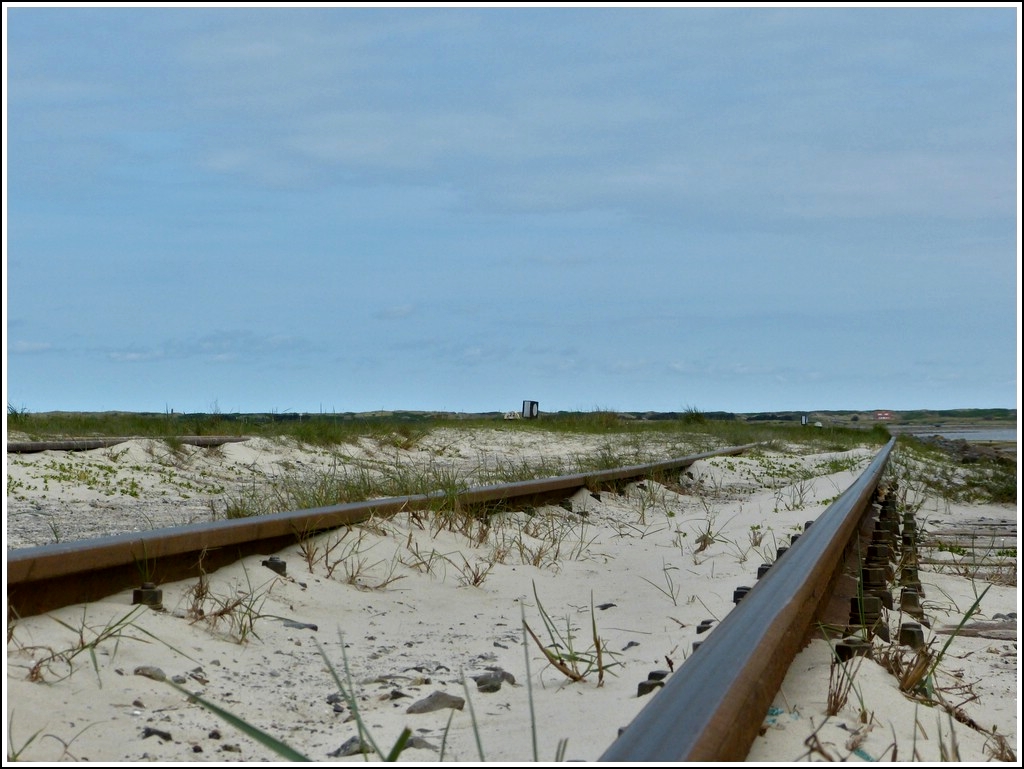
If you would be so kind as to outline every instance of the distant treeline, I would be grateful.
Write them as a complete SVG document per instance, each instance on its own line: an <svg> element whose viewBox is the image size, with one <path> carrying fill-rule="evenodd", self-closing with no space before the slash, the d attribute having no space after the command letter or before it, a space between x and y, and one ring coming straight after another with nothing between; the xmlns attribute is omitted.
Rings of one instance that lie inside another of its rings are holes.
<svg viewBox="0 0 1024 769"><path fill-rule="evenodd" d="M424 429L437 422L458 421L462 423L483 422L504 419L505 412L396 411L308 413L285 412L249 413L115 412L49 412L33 413L8 407L7 427L29 432L78 435L168 435L183 434L200 435L261 432L284 424L291 430L307 432L318 427L352 430L360 426L376 428ZM540 420L548 423L610 426L625 421L674 422L689 424L703 421L749 423L799 423L805 417L836 423L874 422L874 411L824 410L742 413L723 411L706 411L690 408L684 411L648 412L597 411L593 412L539 411ZM893 411L887 421L892 424L938 424L956 422L1015 422L1016 409L991 408L985 409L925 410Z"/></svg>
<svg viewBox="0 0 1024 769"><path fill-rule="evenodd" d="M899 418L906 421L938 421L952 419L979 420L985 421L1000 420L1015 420L1017 415L1016 409L996 408L988 409L964 409L942 410L910 410L898 412Z"/></svg>

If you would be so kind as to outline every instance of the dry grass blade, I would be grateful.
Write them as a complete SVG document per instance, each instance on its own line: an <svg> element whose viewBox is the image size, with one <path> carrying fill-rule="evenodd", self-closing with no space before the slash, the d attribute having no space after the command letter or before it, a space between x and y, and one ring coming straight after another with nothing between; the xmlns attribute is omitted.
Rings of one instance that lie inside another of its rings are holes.
<svg viewBox="0 0 1024 769"><path fill-rule="evenodd" d="M524 619L524 626L539 648L552 666L572 681L584 681L585 677L570 667L561 659L547 648L543 644Z"/></svg>
<svg viewBox="0 0 1024 769"><path fill-rule="evenodd" d="M842 663L835 656L831 659L826 715L831 716L836 716L847 702L853 682L853 677L845 669Z"/></svg>

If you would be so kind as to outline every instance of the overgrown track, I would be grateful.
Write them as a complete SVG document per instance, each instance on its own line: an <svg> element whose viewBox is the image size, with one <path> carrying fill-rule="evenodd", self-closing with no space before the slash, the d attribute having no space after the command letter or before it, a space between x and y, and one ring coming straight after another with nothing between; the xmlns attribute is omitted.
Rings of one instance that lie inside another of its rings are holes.
<svg viewBox="0 0 1024 769"><path fill-rule="evenodd" d="M880 482L895 442L893 437L877 455L861 476L806 529L701 643L599 760L605 762L711 762L744 761L794 657L819 625L844 626L849 618L850 597L857 594L860 559L880 526L873 513L879 509ZM660 462L596 472L469 489L455 495L440 492L339 505L11 551L7 558L9 616L37 614L67 605L95 600L147 582L161 583L194 577L252 554L274 554L295 543L299 537L403 511L421 509L455 509L480 512L568 497L583 487L594 489L681 470L701 459L739 454L759 444L748 444Z"/></svg>
<svg viewBox="0 0 1024 769"><path fill-rule="evenodd" d="M759 444L748 444L669 460L602 471L467 489L453 496L444 492L389 498L136 533L8 551L7 556L8 617L34 615L72 604L93 601L147 583L159 584L195 577L254 554L273 554L295 544L299 538L366 520L371 516L385 516L409 510L439 508L486 511L510 504L532 504L570 496L582 487L594 488L683 469L700 459L738 454Z"/></svg>
<svg viewBox="0 0 1024 769"><path fill-rule="evenodd" d="M815 622L827 611L848 560L861 550L860 540L871 530L873 504L895 437L882 449L862 475L833 504L829 506L742 599L608 749L599 760L631 762L709 762L744 761L795 655L802 647Z"/></svg>
<svg viewBox="0 0 1024 769"><path fill-rule="evenodd" d="M129 437L112 437L110 438L90 438L70 439L51 441L36 441L8 442L6 447L7 453L35 453L49 450L60 451L82 451L110 447L133 439ZM246 441L248 437L236 436L182 436L176 439L182 444L204 447L210 447L219 446L225 443Z"/></svg>

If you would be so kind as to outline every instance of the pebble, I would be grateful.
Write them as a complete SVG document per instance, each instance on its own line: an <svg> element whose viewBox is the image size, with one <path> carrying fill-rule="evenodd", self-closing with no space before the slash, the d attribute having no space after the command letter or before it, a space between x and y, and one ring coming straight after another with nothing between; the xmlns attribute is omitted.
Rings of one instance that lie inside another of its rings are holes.
<svg viewBox="0 0 1024 769"><path fill-rule="evenodd" d="M656 689L664 686L664 682L659 680L648 680L638 683L637 696L640 697L647 695Z"/></svg>
<svg viewBox="0 0 1024 769"><path fill-rule="evenodd" d="M297 629L309 629L314 631L318 631L318 626L313 623L306 623L287 619L283 621L285 627Z"/></svg>
<svg viewBox="0 0 1024 769"><path fill-rule="evenodd" d="M346 757L361 754L367 754L372 752L372 748L357 735L351 738L345 742L334 751L328 753L328 757Z"/></svg>
<svg viewBox="0 0 1024 769"><path fill-rule="evenodd" d="M440 691L436 691L413 704L405 711L410 714L415 714L432 712L446 708L450 708L462 711L465 704L465 699Z"/></svg>
<svg viewBox="0 0 1024 769"><path fill-rule="evenodd" d="M405 748L422 749L437 751L439 749L422 737L415 734L414 736L410 737L406 744Z"/></svg>
<svg viewBox="0 0 1024 769"><path fill-rule="evenodd" d="M515 686L515 679L513 675L497 667L488 667L486 672L482 674L471 676L477 685L479 691L487 693L491 693L499 691L503 683L507 682Z"/></svg>
<svg viewBox="0 0 1024 769"><path fill-rule="evenodd" d="M167 677L163 670L158 667L152 666L139 666L134 669L134 674L137 675L147 677L153 680L160 681L165 681Z"/></svg>

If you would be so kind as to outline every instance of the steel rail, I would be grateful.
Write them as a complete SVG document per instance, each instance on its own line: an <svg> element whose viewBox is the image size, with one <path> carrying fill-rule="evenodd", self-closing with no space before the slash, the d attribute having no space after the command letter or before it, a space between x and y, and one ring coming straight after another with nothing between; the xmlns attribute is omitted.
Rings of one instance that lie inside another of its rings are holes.
<svg viewBox="0 0 1024 769"><path fill-rule="evenodd" d="M5 445L7 453L36 453L49 450L64 451L80 451L111 447L131 440L140 439L129 437L109 437L105 438L89 438L67 439L48 441L31 441L9 442ZM241 442L250 439L245 436L145 436L141 439L149 439L160 440L170 437L175 438L184 444L202 447L210 447L222 445L230 442Z"/></svg>
<svg viewBox="0 0 1024 769"><path fill-rule="evenodd" d="M818 608L825 602L850 544L859 531L896 440L892 438L842 496L829 506L725 617L600 758L601 762L711 762L744 761L795 655L803 645Z"/></svg>
<svg viewBox="0 0 1024 769"><path fill-rule="evenodd" d="M568 496L581 488L624 481L687 467L700 459L739 454L760 444L752 443L653 463L514 483L470 488L452 496L440 490L432 493L380 499L127 534L13 550L6 553L8 615L25 616L46 612L63 606L97 600L145 582L163 583L197 576L203 570L210 571L255 553L272 554L296 543L298 537L357 523L374 515L385 516L452 502L462 506L496 506L516 500L542 500Z"/></svg>

